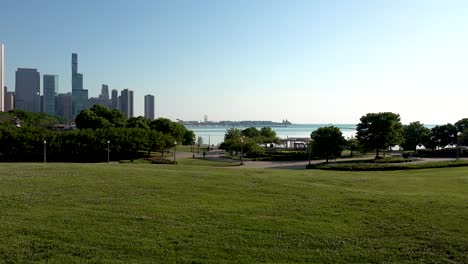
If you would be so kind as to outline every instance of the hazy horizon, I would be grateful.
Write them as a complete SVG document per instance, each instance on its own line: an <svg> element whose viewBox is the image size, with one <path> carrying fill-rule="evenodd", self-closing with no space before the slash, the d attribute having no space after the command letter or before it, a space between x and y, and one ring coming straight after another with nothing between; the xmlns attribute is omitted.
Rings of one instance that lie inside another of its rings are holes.
<svg viewBox="0 0 468 264"><path fill-rule="evenodd" d="M453 123L468 115L463 109L463 99L468 97L468 83L465 72L468 67L468 2L459 0L445 1L366 1L320 1L294 0L288 1L266 0L250 1L188 0L160 1L140 0L134 1L114 0L69 2L56 0L42 1L15 0L2 3L3 25L0 29L0 42L5 43L5 83L9 90L14 90L14 74L17 68L37 68L40 73L59 75L59 93L71 92L71 53L78 53L79 62L78 71L84 75L84 89L89 89L89 96L96 97L100 92L101 84L108 84L110 89L122 90L127 88L135 91L135 116L143 115L143 97L147 94L155 94L156 117L187 120L202 120L205 114L212 120L263 120L280 121L285 118L296 124L356 124L365 113L390 111L400 114L403 123L418 121L428 124Z"/></svg>

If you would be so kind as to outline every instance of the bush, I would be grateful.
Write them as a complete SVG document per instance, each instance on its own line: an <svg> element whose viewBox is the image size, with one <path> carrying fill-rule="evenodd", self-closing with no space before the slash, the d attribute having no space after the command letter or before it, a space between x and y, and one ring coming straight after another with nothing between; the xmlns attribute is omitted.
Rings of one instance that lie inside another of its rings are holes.
<svg viewBox="0 0 468 264"><path fill-rule="evenodd" d="M421 149L417 151L417 155L420 157L429 157L427 158L438 157L451 158L456 157L457 153L456 154L457 149L455 148L446 148L442 149L433 150L429 149ZM460 151L459 153L459 157L468 157L468 152L466 151Z"/></svg>

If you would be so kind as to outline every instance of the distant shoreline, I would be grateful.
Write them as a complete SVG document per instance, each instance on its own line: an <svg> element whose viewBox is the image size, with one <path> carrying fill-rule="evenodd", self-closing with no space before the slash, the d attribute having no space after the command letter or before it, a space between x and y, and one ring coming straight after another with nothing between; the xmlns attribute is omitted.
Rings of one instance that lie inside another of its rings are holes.
<svg viewBox="0 0 468 264"><path fill-rule="evenodd" d="M185 126L198 127L253 127L251 126L256 127L260 126L267 127L286 127L293 124L287 120L283 120L282 122L264 121L222 121L216 122L208 121L204 122L192 121L185 121L179 120L179 123L185 125Z"/></svg>

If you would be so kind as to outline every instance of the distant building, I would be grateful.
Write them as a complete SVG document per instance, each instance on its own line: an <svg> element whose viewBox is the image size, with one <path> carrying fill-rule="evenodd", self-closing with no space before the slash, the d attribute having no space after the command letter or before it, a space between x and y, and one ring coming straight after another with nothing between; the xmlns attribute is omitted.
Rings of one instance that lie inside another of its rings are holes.
<svg viewBox="0 0 468 264"><path fill-rule="evenodd" d="M15 79L15 109L18 109L33 112L40 112L41 108L40 95L40 75L37 69L32 69L20 68L16 70Z"/></svg>
<svg viewBox="0 0 468 264"><path fill-rule="evenodd" d="M129 118L133 117L133 91L127 90L129 89L125 89L121 91L120 102L120 111L127 117L125 118Z"/></svg>
<svg viewBox="0 0 468 264"><path fill-rule="evenodd" d="M130 113L129 117L134 117L134 106L133 101L134 103L133 97L134 99L134 93L133 91L129 91L129 113Z"/></svg>
<svg viewBox="0 0 468 264"><path fill-rule="evenodd" d="M154 107L155 97L152 95L149 94L144 97L144 110L145 108L144 115L145 117L152 120L155 118L155 105Z"/></svg>
<svg viewBox="0 0 468 264"><path fill-rule="evenodd" d="M108 85L104 84L102 84L101 93L99 96L99 104L108 108L110 108L110 103L109 92Z"/></svg>
<svg viewBox="0 0 468 264"><path fill-rule="evenodd" d="M83 89L83 75L78 72L78 56L75 52L72 55L72 109L73 117L76 117L80 112L88 107L88 90Z"/></svg>
<svg viewBox="0 0 468 264"><path fill-rule="evenodd" d="M8 90L6 86L4 88L4 99L5 97L4 104L4 111L6 112L12 110L14 110L14 103L15 93L13 92L8 92Z"/></svg>
<svg viewBox="0 0 468 264"><path fill-rule="evenodd" d="M104 100L108 101L109 99L109 92L108 85L104 84L102 84L101 93L99 97L100 100Z"/></svg>
<svg viewBox="0 0 468 264"><path fill-rule="evenodd" d="M66 93L58 94L57 99L57 106L56 104L57 111L57 115L62 117L69 121L73 120L72 119L72 93L68 92L70 93Z"/></svg>
<svg viewBox="0 0 468 264"><path fill-rule="evenodd" d="M4 47L3 43L0 43L0 112L5 111L5 94L4 89L5 85L4 80Z"/></svg>
<svg viewBox="0 0 468 264"><path fill-rule="evenodd" d="M56 97L58 93L58 76L56 75L43 75L43 107L42 111L51 115L55 115L56 113Z"/></svg>
<svg viewBox="0 0 468 264"><path fill-rule="evenodd" d="M113 89L111 95L112 96L111 99L110 108L113 109L119 110L120 108L118 102L118 91L115 89Z"/></svg>
<svg viewBox="0 0 468 264"><path fill-rule="evenodd" d="M89 98L88 99L88 105L89 107L93 107L95 105L102 105L100 99L96 97L91 97Z"/></svg>

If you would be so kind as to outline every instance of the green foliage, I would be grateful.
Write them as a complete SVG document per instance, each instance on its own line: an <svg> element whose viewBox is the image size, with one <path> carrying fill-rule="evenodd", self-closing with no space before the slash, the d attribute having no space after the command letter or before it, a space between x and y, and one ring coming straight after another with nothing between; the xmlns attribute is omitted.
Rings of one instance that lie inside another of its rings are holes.
<svg viewBox="0 0 468 264"><path fill-rule="evenodd" d="M322 157L326 159L326 162L328 162L329 158L341 156L341 152L342 152L346 144L346 142L339 128L332 126L328 126L326 127L321 127L311 133L311 137L313 141L312 146L312 152L314 156L318 157Z"/></svg>
<svg viewBox="0 0 468 264"><path fill-rule="evenodd" d="M157 131L162 132L162 133L171 135L173 139L179 143L184 142L184 137L187 132L187 131L186 127L181 124L172 121L166 118L157 118L159 119L152 120L149 125L151 129ZM173 145L174 140L172 144Z"/></svg>
<svg viewBox="0 0 468 264"><path fill-rule="evenodd" d="M341 162L322 164L315 164L307 165L306 168L309 169L333 170L338 171L384 171L407 170L426 169L443 168L464 167L468 167L468 161L463 161L448 161L438 162L416 163L387 162L361 162L357 163L345 162Z"/></svg>
<svg viewBox="0 0 468 264"><path fill-rule="evenodd" d="M147 118L140 116L136 117L132 117L127 120L126 127L131 128L140 128L149 129L151 120Z"/></svg>
<svg viewBox="0 0 468 264"><path fill-rule="evenodd" d="M361 117L360 122L357 126L357 138L362 148L367 151L376 150L376 158L379 157L379 151L387 149L390 147L400 144L403 140L402 131L402 125L400 121L400 116L397 114L389 112L383 112L379 113L369 113Z"/></svg>
<svg viewBox="0 0 468 264"><path fill-rule="evenodd" d="M442 148L446 147L448 145L452 145L457 142L456 141L457 133L458 132L457 127L449 123L445 125L439 125L432 128L429 136L426 140L427 148L431 148L431 150L433 146L437 147Z"/></svg>
<svg viewBox="0 0 468 264"><path fill-rule="evenodd" d="M182 143L184 145L191 145L195 144L195 133L191 130L186 130L184 133Z"/></svg>
<svg viewBox="0 0 468 264"><path fill-rule="evenodd" d="M408 125L404 125L403 128L403 142L401 143L401 147L405 150L409 150L416 151L417 146L419 146L423 145L426 140L429 136L431 131L421 123L418 120L417 122L413 122Z"/></svg>
<svg viewBox="0 0 468 264"><path fill-rule="evenodd" d="M241 151L241 137L244 141L244 153L251 157L258 157L264 154L265 150L259 144L276 143L280 141L279 140L274 131L269 127L265 127L260 130L254 127L250 127L242 130L235 128L231 128L227 130L224 137L224 142L220 143L220 148L227 151L231 153L235 151L237 156L237 152Z"/></svg>
<svg viewBox="0 0 468 264"><path fill-rule="evenodd" d="M353 156L353 152L356 151L358 151L360 146L358 141L355 137L351 137L346 140L346 150L347 148L350 152L350 156Z"/></svg>
<svg viewBox="0 0 468 264"><path fill-rule="evenodd" d="M276 143L276 144L280 143L280 141L275 131L273 131L271 127L264 127L260 129L260 136L262 140L262 143L266 144L269 143Z"/></svg>
<svg viewBox="0 0 468 264"><path fill-rule="evenodd" d="M241 131L242 136L253 139L261 137L260 136L260 132L257 128L253 127L249 127Z"/></svg>
<svg viewBox="0 0 468 264"><path fill-rule="evenodd" d="M82 110L77 116L75 120L76 127L80 129L84 129L88 128L91 129L95 129L113 127L124 127L126 122L125 116L120 111L113 109L112 110L100 105L95 105L89 109Z"/></svg>
<svg viewBox="0 0 468 264"><path fill-rule="evenodd" d="M21 110L14 110L7 112L0 112L0 124L9 125L13 124L13 120L16 118L19 119L22 127L29 127L27 126L36 127L53 127L61 123L63 124L62 119L54 116L52 116L46 113L38 112L39 113L33 112L29 112Z"/></svg>

